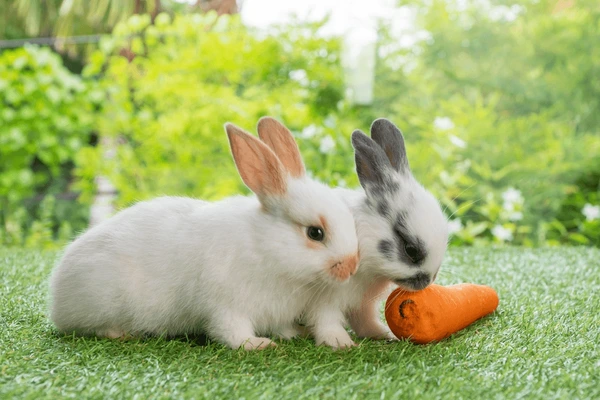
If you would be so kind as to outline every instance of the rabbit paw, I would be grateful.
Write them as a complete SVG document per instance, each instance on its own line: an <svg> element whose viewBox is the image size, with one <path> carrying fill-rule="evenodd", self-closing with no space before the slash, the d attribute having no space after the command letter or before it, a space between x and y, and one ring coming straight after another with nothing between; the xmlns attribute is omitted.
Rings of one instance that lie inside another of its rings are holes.
<svg viewBox="0 0 600 400"><path fill-rule="evenodd" d="M261 350L270 347L274 347L278 346L272 341L268 338L260 337L251 337L246 340L242 345L244 350Z"/></svg>
<svg viewBox="0 0 600 400"><path fill-rule="evenodd" d="M124 339L128 336L127 335L124 331L116 328L112 328L114 329L108 329L104 331L97 332L97 336L101 337L105 337L111 339Z"/></svg>
<svg viewBox="0 0 600 400"><path fill-rule="evenodd" d="M347 332L340 333L334 332L330 332L332 333L322 335L317 342L318 345L325 345L330 347L335 350L342 349L348 349L357 346L350 337Z"/></svg>

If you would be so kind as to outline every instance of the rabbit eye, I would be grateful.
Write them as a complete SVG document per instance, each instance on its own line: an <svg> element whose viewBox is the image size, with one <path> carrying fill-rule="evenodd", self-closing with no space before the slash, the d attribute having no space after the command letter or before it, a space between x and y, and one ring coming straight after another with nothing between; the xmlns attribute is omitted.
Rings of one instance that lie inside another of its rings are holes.
<svg viewBox="0 0 600 400"><path fill-rule="evenodd" d="M307 236L312 240L320 242L324 240L324 235L325 237L324 231L321 227L311 226L307 228Z"/></svg>

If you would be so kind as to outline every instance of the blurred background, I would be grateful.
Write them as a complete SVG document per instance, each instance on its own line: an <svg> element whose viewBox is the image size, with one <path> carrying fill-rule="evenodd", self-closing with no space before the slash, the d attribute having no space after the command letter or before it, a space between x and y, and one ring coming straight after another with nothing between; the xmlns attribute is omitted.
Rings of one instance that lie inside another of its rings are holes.
<svg viewBox="0 0 600 400"><path fill-rule="evenodd" d="M135 201L161 195L186 195L213 199L248 192L235 172L222 125L229 120L254 133L257 120L267 114L284 121L297 138L311 175L333 186L358 187L350 136L354 129L368 130L373 119L386 116L398 125L405 135L410 163L415 176L438 197L450 221L453 245L600 245L600 3L596 0L376 0L362 1L192 0L1 0L0 5L0 245L56 248L87 227Z"/></svg>

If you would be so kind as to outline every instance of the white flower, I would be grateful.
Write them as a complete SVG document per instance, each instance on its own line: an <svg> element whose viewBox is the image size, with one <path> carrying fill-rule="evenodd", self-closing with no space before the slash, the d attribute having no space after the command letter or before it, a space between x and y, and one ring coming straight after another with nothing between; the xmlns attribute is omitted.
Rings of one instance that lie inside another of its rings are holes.
<svg viewBox="0 0 600 400"><path fill-rule="evenodd" d="M335 141L329 134L322 139L321 140L319 149L321 153L327 154L331 152L335 147Z"/></svg>
<svg viewBox="0 0 600 400"><path fill-rule="evenodd" d="M515 208L515 204L511 202L504 202L503 205L504 210L505 210L510 213L514 212Z"/></svg>
<svg viewBox="0 0 600 400"><path fill-rule="evenodd" d="M508 219L511 221L519 221L523 219L523 213L518 211L514 211L509 214Z"/></svg>
<svg viewBox="0 0 600 400"><path fill-rule="evenodd" d="M313 137L317 134L318 130L316 126L313 124L314 125L310 125L303 129L302 133L301 134L302 138L309 139Z"/></svg>
<svg viewBox="0 0 600 400"><path fill-rule="evenodd" d="M306 71L302 69L297 69L299 70L293 70L289 72L289 76L292 80L296 81L302 85L302 86L306 86L310 83L309 82Z"/></svg>
<svg viewBox="0 0 600 400"><path fill-rule="evenodd" d="M509 187L502 195L503 201L504 199L505 208L508 212L512 210L512 205L516 203L522 203L523 199L523 198L520 191L512 187Z"/></svg>
<svg viewBox="0 0 600 400"><path fill-rule="evenodd" d="M347 185L347 183L345 179L341 178L339 179L338 180L338 186L341 187L346 187Z"/></svg>
<svg viewBox="0 0 600 400"><path fill-rule="evenodd" d="M459 218L455 218L457 219L450 220L447 225L449 234L453 234L462 230L463 226L461 221Z"/></svg>
<svg viewBox="0 0 600 400"><path fill-rule="evenodd" d="M433 124L436 129L443 130L448 130L454 128L455 126L451 119L447 117L436 117L433 123Z"/></svg>
<svg viewBox="0 0 600 400"><path fill-rule="evenodd" d="M456 136L452 135L450 135L449 138L450 142L454 145L458 147L463 149L467 147L467 145L465 141Z"/></svg>
<svg viewBox="0 0 600 400"><path fill-rule="evenodd" d="M586 203L582 209L582 213L586 218L587 221L592 221L598 219L600 219L600 206L587 203Z"/></svg>
<svg viewBox="0 0 600 400"><path fill-rule="evenodd" d="M513 236L512 232L508 229L500 225L496 225L491 231L494 237L501 241L512 241L513 237Z"/></svg>
<svg viewBox="0 0 600 400"><path fill-rule="evenodd" d="M331 128L333 128L332 129L336 127L336 119L331 115L330 115L323 121L324 126Z"/></svg>

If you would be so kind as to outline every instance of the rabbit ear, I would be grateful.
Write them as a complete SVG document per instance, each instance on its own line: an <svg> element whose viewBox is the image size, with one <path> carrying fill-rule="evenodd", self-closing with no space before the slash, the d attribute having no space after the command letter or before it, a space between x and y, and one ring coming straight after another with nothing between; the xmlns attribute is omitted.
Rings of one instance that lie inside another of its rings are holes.
<svg viewBox="0 0 600 400"><path fill-rule="evenodd" d="M255 193L260 197L271 195L276 195L280 196L285 194L287 189L283 166L275 154L263 143L257 138L246 132L240 128L230 123L226 123L225 128L234 160L239 173L245 184Z"/></svg>
<svg viewBox="0 0 600 400"><path fill-rule="evenodd" d="M374 121L371 127L371 137L384 151L392 166L395 170L402 173L406 172L410 172L410 169L406 152L404 140L402 133L392 122L384 118L381 118Z"/></svg>
<svg viewBox="0 0 600 400"><path fill-rule="evenodd" d="M355 130L352 135L352 144L355 150L355 161L357 174L362 187L366 190L368 186L384 186L387 181L386 171L392 168L390 162L382 148L372 139L359 130Z"/></svg>
<svg viewBox="0 0 600 400"><path fill-rule="evenodd" d="M263 117L259 120L257 128L260 139L277 155L284 167L292 177L299 178L305 176L305 167L297 144L288 128L278 121L271 117Z"/></svg>

